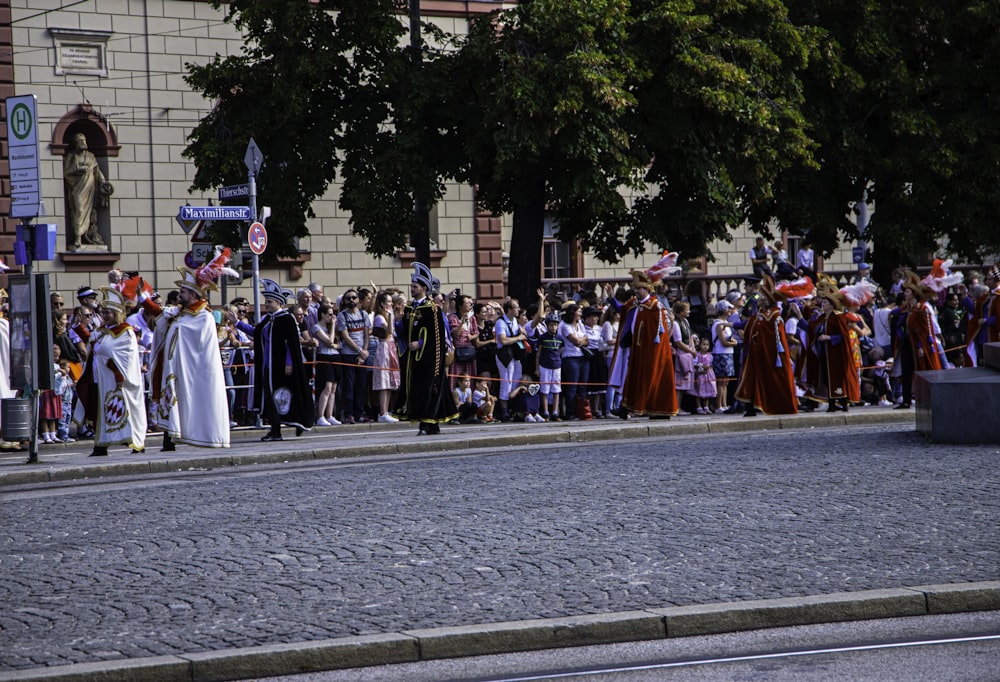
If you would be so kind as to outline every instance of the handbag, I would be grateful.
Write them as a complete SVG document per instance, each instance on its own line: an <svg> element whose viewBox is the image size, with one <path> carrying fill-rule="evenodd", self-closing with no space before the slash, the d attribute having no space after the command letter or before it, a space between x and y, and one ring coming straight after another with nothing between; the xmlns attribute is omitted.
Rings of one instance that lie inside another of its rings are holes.
<svg viewBox="0 0 1000 682"><path fill-rule="evenodd" d="M455 361L462 363L467 363L476 359L477 355L475 347L471 346L455 347Z"/></svg>

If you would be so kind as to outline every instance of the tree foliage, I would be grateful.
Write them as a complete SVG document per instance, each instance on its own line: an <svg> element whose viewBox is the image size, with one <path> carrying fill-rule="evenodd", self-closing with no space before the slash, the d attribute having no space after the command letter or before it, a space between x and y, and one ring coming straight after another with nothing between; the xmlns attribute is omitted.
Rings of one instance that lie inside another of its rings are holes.
<svg viewBox="0 0 1000 682"><path fill-rule="evenodd" d="M942 240L961 257L978 259L1000 246L992 221L999 158L996 74L1000 69L1000 5L988 2L891 0L530 0L474 20L466 37L435 36L435 48L407 49L395 1L232 0L226 17L247 37L243 53L189 68L188 83L217 104L191 135L187 155L197 163L196 190L244 181L244 145L253 136L266 155L258 193L275 210L269 226L276 255L294 255L297 237L306 235L312 205L336 178L341 181L340 203L372 255L393 255L415 228L414 200L430 205L441 197L446 179L473 184L481 207L513 216L510 279L514 295L526 296L538 284L543 222L551 217L564 241L578 240L596 256L611 263L652 243L691 256L710 255L706 246L745 221L763 235L777 227L806 235L823 254L858 236L847 209L865 193L877 206L866 237L885 258L911 259L933 251Z"/></svg>
<svg viewBox="0 0 1000 682"><path fill-rule="evenodd" d="M383 102L366 98L380 95L369 87L370 79L379 80L385 41L393 41L403 32L389 0L371 0L323 5L285 0L234 0L228 4L226 19L247 37L242 54L216 57L205 65L188 65L187 82L196 90L217 101L213 109L192 132L185 154L198 166L192 188L204 190L245 181L248 172L242 161L248 140L253 137L265 156L265 165L257 180L259 203L273 207L269 227L269 256L298 256L297 238L308 235L306 220L314 215L311 207L335 178L342 148L358 133L347 124L356 125L366 111L376 110ZM231 234L218 236L231 244L239 239Z"/></svg>
<svg viewBox="0 0 1000 682"><path fill-rule="evenodd" d="M651 75L640 82L636 90L639 106L632 129L652 159L646 177L651 190L636 200L633 227L615 250L610 241L600 253L609 257L642 250L644 241L679 251L686 256L708 255L707 243L715 239L728 239L730 230L744 221L747 207L774 198L776 177L786 168L814 168L813 145L802 110L803 90L800 79L816 39L813 31L795 26L788 18L784 5L776 0L634 0L633 11L637 17L630 41L637 59Z"/></svg>
<svg viewBox="0 0 1000 682"><path fill-rule="evenodd" d="M976 262L998 249L1000 239L992 225L992 214L999 198L996 178L1000 156L997 121L998 99L996 79L988 76L1000 67L1000 6L986 2L850 1L808 0L789 4L791 21L815 26L821 37L806 75L804 112L810 123L809 135L818 145L819 166L808 171L794 167L782 174L774 201L755 206L754 223L759 225L773 215L790 231L807 233L819 250L829 253L841 241L863 237L874 246L877 270L886 275L895 264L923 262L943 245L959 257ZM866 193L876 208L865 234L860 236L844 209Z"/></svg>
<svg viewBox="0 0 1000 682"><path fill-rule="evenodd" d="M560 237L567 241L578 237L589 243L601 234L619 235L629 210L619 188L636 187L641 160L632 149L632 138L625 124L628 111L636 104L628 86L636 67L625 48L628 37L628 3L623 0L532 0L514 9L474 21L468 36L441 65L452 85L447 113L449 139L462 151L451 176L476 186L478 204L496 213L512 213L513 225L509 279L513 296L528 297L538 285L544 222L547 214L556 221Z"/></svg>

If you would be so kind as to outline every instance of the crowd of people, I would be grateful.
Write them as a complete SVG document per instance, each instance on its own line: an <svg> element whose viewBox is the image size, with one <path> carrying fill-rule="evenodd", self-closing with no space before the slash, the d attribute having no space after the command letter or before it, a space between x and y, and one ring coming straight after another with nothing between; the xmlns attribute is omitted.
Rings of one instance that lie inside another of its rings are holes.
<svg viewBox="0 0 1000 682"><path fill-rule="evenodd" d="M200 269L179 268L182 277L164 301L137 275L111 271L106 288L79 287L76 308L67 313L62 293L52 293L55 386L40 399L40 440L70 443L75 437L94 438L94 456L106 455L109 444L124 444L142 452L147 430L163 431L166 452L181 444L227 448L231 427L263 423L270 425L265 441L282 439L281 425L294 426L297 436L315 427L407 420L419 423L419 434L437 434L444 423L533 422L706 414L790 414L824 405L833 412L865 404L910 408L914 371L977 365L983 343L1000 339L1000 264L966 281L940 260L926 278L899 268L888 292L874 284L864 263L852 283L840 287L833 278L800 267L767 269L716 299L690 287L681 292L663 283L676 270L677 253L666 253L651 269L630 271L631 286L586 284L570 295L558 287L538 288L535 300L477 300L457 289L446 293L426 265L415 263L409 290L354 286L333 299L316 282L294 292L262 279L264 308L258 321L244 296L213 309L206 301L229 256L221 254Z"/></svg>

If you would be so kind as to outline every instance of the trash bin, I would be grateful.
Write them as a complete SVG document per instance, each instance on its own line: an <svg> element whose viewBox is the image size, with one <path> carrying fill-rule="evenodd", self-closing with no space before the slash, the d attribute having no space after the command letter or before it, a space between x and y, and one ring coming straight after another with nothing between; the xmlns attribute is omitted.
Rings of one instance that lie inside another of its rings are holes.
<svg viewBox="0 0 1000 682"><path fill-rule="evenodd" d="M31 440L33 427L33 400L29 398L11 398L0 400L0 436L3 440L15 442Z"/></svg>

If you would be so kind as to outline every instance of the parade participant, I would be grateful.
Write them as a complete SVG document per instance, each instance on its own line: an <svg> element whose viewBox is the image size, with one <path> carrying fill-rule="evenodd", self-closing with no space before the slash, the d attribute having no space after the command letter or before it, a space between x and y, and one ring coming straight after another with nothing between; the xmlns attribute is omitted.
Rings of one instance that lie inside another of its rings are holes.
<svg viewBox="0 0 1000 682"><path fill-rule="evenodd" d="M808 323L806 372L807 398L816 402L828 402L828 411L847 411L850 403L860 401L860 345L857 331L853 324L859 317L851 313L844 313L845 300L832 277L821 274L816 293L820 307Z"/></svg>
<svg viewBox="0 0 1000 682"><path fill-rule="evenodd" d="M747 323L744 334L746 352L739 383L735 393L737 399L745 403L744 417L755 417L758 409L766 414L798 414L792 361L788 351L789 345L779 303L783 296L776 287L773 278L765 274L758 290L759 300L757 308Z"/></svg>
<svg viewBox="0 0 1000 682"><path fill-rule="evenodd" d="M223 249L211 262L194 270L181 265L178 269L183 279L177 280L179 305L166 307L156 319L151 379L153 421L164 433L162 451L167 452L176 450L175 441L202 447L230 447L229 413L224 374L215 320L206 300L207 292L217 289L215 280L223 274L238 274L224 266L229 260L229 249ZM155 311L159 308L142 294L139 302Z"/></svg>
<svg viewBox="0 0 1000 682"><path fill-rule="evenodd" d="M609 384L622 392L621 405L615 415L627 420L629 412L667 419L678 412L677 396L675 391L673 357L670 341L672 322L653 293L655 285L647 271L632 270L634 296L623 305L615 353L610 371ZM673 266L664 269L659 261L651 270L662 276L673 272ZM676 263L677 254L672 257Z"/></svg>
<svg viewBox="0 0 1000 682"><path fill-rule="evenodd" d="M908 312L906 319L906 332L908 336L913 357L913 371L937 370L942 368L943 349L939 339L940 332L937 328L936 313L927 299L932 291L926 282L922 282L916 273L906 270L903 285L903 293Z"/></svg>
<svg viewBox="0 0 1000 682"><path fill-rule="evenodd" d="M16 393L10 386L10 324L1 308L0 310L0 399L14 398ZM14 449L19 447L19 443L0 439L0 449ZM2 298L6 299L7 293L5 289L0 289Z"/></svg>
<svg viewBox="0 0 1000 682"><path fill-rule="evenodd" d="M313 426L314 403L300 340L298 324L292 314L284 307L291 292L281 288L277 282L269 279L260 279L264 301L264 314L254 331L254 407L270 425L270 430L261 441L282 441L281 424L295 425L297 437Z"/></svg>
<svg viewBox="0 0 1000 682"><path fill-rule="evenodd" d="M77 386L78 400L74 417L78 423L91 425L94 431L94 448L90 456L108 456L108 445L127 444L133 452L143 452L147 423L142 367L137 339L133 329L125 320L127 299L123 293L113 288L101 287L104 298L99 311L104 325L90 334L86 366Z"/></svg>
<svg viewBox="0 0 1000 682"><path fill-rule="evenodd" d="M448 323L443 310L427 296L437 282L425 264L415 262L410 287L411 301L404 310L402 329L405 341L405 412L409 420L419 422L418 434L436 434L440 432L440 423L455 419L458 415L447 372L446 357L451 347Z"/></svg>
<svg viewBox="0 0 1000 682"><path fill-rule="evenodd" d="M85 355L90 334L103 324L98 311L98 294L91 286L84 285L78 288L77 298L79 305L75 308L70 328L70 339L76 346L80 357Z"/></svg>
<svg viewBox="0 0 1000 682"><path fill-rule="evenodd" d="M992 266L987 273L986 282L989 292L982 306L982 316L978 321L979 328L986 330L986 341L992 343L1000 341L1000 263Z"/></svg>

